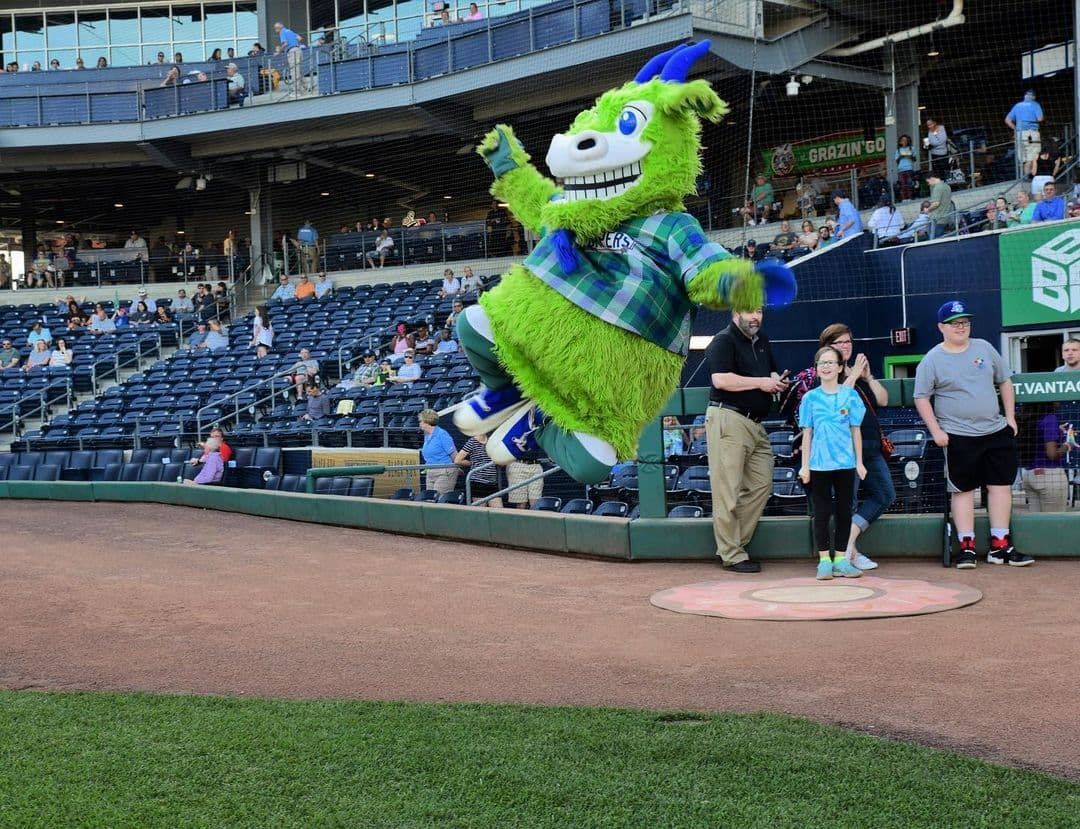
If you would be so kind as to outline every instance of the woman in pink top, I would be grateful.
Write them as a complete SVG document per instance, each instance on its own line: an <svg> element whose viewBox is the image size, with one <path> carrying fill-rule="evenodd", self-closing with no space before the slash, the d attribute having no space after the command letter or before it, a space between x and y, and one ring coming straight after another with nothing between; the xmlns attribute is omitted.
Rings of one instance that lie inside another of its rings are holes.
<svg viewBox="0 0 1080 829"><path fill-rule="evenodd" d="M463 19L466 21L475 21L483 19L483 15L479 11L477 3L474 2L469 4L469 14Z"/></svg>

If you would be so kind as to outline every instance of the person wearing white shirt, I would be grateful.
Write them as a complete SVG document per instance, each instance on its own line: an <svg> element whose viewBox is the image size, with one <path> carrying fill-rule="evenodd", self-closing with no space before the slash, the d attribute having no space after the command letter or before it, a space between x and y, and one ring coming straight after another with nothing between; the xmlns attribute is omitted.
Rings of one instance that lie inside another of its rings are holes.
<svg viewBox="0 0 1080 829"><path fill-rule="evenodd" d="M319 273L318 278L315 284L315 295L317 299L322 299L332 294L333 290L333 285L325 273Z"/></svg>
<svg viewBox="0 0 1080 829"><path fill-rule="evenodd" d="M920 236L927 237L929 236L931 225L929 214L931 202L927 200L921 203L919 213L907 227L896 237L903 242L913 241L917 242L922 240Z"/></svg>
<svg viewBox="0 0 1080 829"><path fill-rule="evenodd" d="M377 240L373 251L369 251L366 256L370 267L374 267L374 260L377 256L379 260L379 267L384 267L386 258L392 251L394 247L394 240L388 235L388 231L384 229Z"/></svg>
<svg viewBox="0 0 1080 829"><path fill-rule="evenodd" d="M471 267L465 266L461 283L461 292L466 294L473 293L479 293L483 288L483 283L481 278L475 275Z"/></svg>
<svg viewBox="0 0 1080 829"><path fill-rule="evenodd" d="M151 314L156 314L156 301L148 297L147 289L143 288L140 288L135 299L131 303L131 308L133 309L137 307L138 302L145 302L147 309Z"/></svg>
<svg viewBox="0 0 1080 829"><path fill-rule="evenodd" d="M125 249L136 249L146 251L148 246L145 240L141 237L137 231L132 230L128 239L125 243Z"/></svg>
<svg viewBox="0 0 1080 829"><path fill-rule="evenodd" d="M444 276L442 286L438 295L442 298L455 295L461 291L462 287L460 280L456 278L452 269L448 268L444 270Z"/></svg>
<svg viewBox="0 0 1080 829"><path fill-rule="evenodd" d="M898 237L903 228L903 217L896 209L888 195L882 195L875 210L868 223L868 227L873 230L879 243Z"/></svg>

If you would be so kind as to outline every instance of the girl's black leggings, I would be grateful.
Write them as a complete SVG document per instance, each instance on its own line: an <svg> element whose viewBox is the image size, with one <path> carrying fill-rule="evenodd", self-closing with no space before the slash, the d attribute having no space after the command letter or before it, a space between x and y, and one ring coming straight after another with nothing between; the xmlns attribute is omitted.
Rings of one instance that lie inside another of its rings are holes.
<svg viewBox="0 0 1080 829"><path fill-rule="evenodd" d="M816 551L829 550L829 518L835 514L835 549L837 553L843 552L846 548L851 525L854 491L855 469L843 469L830 471L810 471L810 491L813 507L813 526Z"/></svg>

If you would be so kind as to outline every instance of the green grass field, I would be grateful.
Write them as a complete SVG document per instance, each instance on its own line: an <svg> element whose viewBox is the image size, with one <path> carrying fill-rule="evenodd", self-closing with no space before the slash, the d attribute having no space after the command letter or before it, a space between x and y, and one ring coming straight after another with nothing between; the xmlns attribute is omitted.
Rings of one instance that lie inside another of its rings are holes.
<svg viewBox="0 0 1080 829"><path fill-rule="evenodd" d="M782 716L691 715L625 710L323 701L271 701L200 697L74 693L0 692L0 826L125 826L574 827L945 827L1064 827L1080 825L1080 786L1042 775L999 767L961 756L865 736Z"/></svg>

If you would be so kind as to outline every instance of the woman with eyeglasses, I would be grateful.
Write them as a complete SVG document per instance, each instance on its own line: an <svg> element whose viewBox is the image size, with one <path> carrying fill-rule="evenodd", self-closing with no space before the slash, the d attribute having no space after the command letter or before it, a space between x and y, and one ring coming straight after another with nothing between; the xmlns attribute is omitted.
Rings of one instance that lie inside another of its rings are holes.
<svg viewBox="0 0 1080 829"><path fill-rule="evenodd" d="M867 473L862 456L861 425L866 409L858 393L839 382L843 359L838 349L832 346L824 346L815 353L814 364L820 384L805 394L799 406L799 422L802 432L802 457L799 478L809 488L814 510L813 525L815 545L819 555L816 579L827 580L837 577L857 578L862 572L849 561L843 547L852 523L852 507L856 477L863 481ZM835 520L833 545L829 538L829 519ZM831 554L830 546L836 546L836 555Z"/></svg>
<svg viewBox="0 0 1080 829"><path fill-rule="evenodd" d="M832 346L841 355L840 382L857 393L866 411L861 423L862 457L868 474L855 487L858 499L848 535L845 552L849 561L860 570L874 569L879 565L858 549L857 540L895 499L896 495L887 461L886 448L876 410L888 404L888 392L880 382L873 377L868 359L862 354L854 356L853 332L845 323L835 323L826 327L819 336L819 347ZM803 397L820 383L816 365L796 374L781 401L781 412L795 425L801 425L798 414Z"/></svg>

